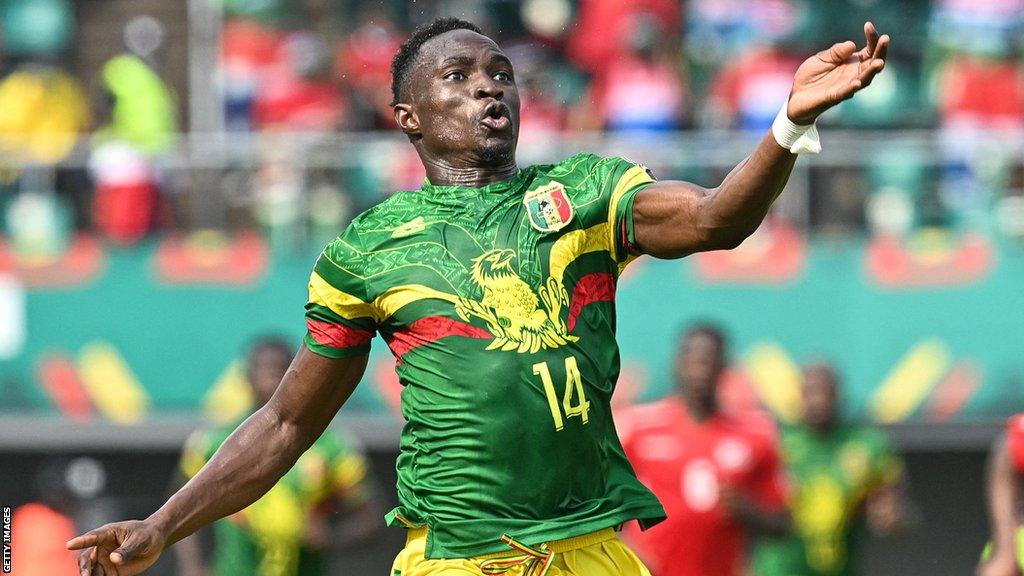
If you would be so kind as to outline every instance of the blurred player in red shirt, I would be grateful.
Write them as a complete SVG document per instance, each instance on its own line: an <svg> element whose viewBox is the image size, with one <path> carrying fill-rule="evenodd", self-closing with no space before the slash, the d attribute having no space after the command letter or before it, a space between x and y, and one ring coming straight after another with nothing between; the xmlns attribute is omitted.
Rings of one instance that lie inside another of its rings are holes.
<svg viewBox="0 0 1024 576"><path fill-rule="evenodd" d="M675 367L678 393L653 404L633 408L617 417L621 439L639 478L660 498L669 519L643 533L631 525L626 534L655 576L737 576L745 570L746 537L759 534L780 535L788 531L790 520L785 504L785 477L774 441L762 423L720 411L716 392L726 367L726 340L720 328L703 324L690 327L680 341Z"/></svg>
<svg viewBox="0 0 1024 576"><path fill-rule="evenodd" d="M1024 476L1024 413L1013 416L1008 422L1005 434L998 439L991 453L987 475L987 504L991 528L992 544L985 554L985 559L978 571L979 576L1018 576L1024 572L1024 530L1021 526L1020 507L1020 483Z"/></svg>

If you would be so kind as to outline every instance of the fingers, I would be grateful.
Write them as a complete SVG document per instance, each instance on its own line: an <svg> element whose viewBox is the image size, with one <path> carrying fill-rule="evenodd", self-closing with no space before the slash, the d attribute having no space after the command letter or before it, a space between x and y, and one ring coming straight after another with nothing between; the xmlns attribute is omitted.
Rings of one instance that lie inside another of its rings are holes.
<svg viewBox="0 0 1024 576"><path fill-rule="evenodd" d="M95 560L95 548L80 552L77 558L79 571L79 576L91 576L92 570Z"/></svg>
<svg viewBox="0 0 1024 576"><path fill-rule="evenodd" d="M886 57L888 48L890 43L890 36L886 34L881 37L878 42L877 47L875 51L874 58L884 61Z"/></svg>
<svg viewBox="0 0 1024 576"><path fill-rule="evenodd" d="M817 54L818 58L827 63L838 65L843 63L853 56L856 50L856 46L854 42L850 41L837 43L828 49Z"/></svg>
<svg viewBox="0 0 1024 576"><path fill-rule="evenodd" d="M101 527L69 540L66 544L67 549L72 550L79 550L97 545L100 541L100 537L104 529Z"/></svg>
<svg viewBox="0 0 1024 576"><path fill-rule="evenodd" d="M864 31L866 42L866 47L861 53L861 61L874 57L875 51L878 44L879 38L877 31L872 23L869 21L864 24Z"/></svg>

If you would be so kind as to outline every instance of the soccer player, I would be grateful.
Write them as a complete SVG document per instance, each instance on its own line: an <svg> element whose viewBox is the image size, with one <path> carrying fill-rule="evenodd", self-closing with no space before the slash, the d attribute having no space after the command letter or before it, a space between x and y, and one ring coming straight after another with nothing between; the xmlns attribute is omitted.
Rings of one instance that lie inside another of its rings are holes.
<svg viewBox="0 0 1024 576"><path fill-rule="evenodd" d="M634 475L615 433L609 403L620 368L615 338L614 291L620 270L637 255L676 258L700 251L735 247L756 229L786 182L799 152L818 147L813 123L820 113L864 88L883 67L889 40L866 23L867 46L858 51L853 42L840 43L809 58L799 70L774 130L765 134L753 153L713 190L678 181L655 182L645 168L620 158L578 154L555 164L519 167L515 156L519 122L519 100L513 67L496 43L466 21L440 18L415 31L393 60L394 118L423 161L428 179L419 191L398 193L360 216L320 254L310 281L306 339L270 402L241 424L204 468L148 519L107 524L67 543L80 552L81 568L131 576L152 563L165 548L209 522L244 508L273 486L322 432L364 373L371 338L378 331L396 356L405 422L397 461L399 506L385 517L390 525L408 527L408 544L395 561L392 575L476 575L512 569L532 574L643 575L649 572L617 538L612 528L634 519L649 527L664 518L663 508Z"/></svg>
<svg viewBox="0 0 1024 576"><path fill-rule="evenodd" d="M1024 572L1024 532L1021 528L1020 511L1020 483L1024 474L1024 414L1017 414L1008 421L1005 432L996 442L991 452L987 474L987 503L992 535L991 549L986 551L987 557L978 570L978 576L1018 576Z"/></svg>
<svg viewBox="0 0 1024 576"><path fill-rule="evenodd" d="M782 445L790 480L793 533L781 539L763 540L758 543L753 564L756 576L849 576L856 574L854 529L857 519L864 513L872 530L879 535L896 534L906 526L906 510L902 484L902 463L892 451L885 437L873 428L842 423L839 418L840 385L835 371L829 364L819 363L805 367L802 394L804 405L803 423L783 432Z"/></svg>
<svg viewBox="0 0 1024 576"><path fill-rule="evenodd" d="M787 533L790 519L785 504L785 474L773 439L762 423L726 413L718 406L717 390L727 364L726 340L722 331L712 324L690 326L679 343L675 365L676 394L652 404L637 407L616 415L621 440L640 480L654 492L664 506L668 520L644 532L627 529L627 541L634 545L654 576L739 576L745 572L747 537L759 535L778 536Z"/></svg>
<svg viewBox="0 0 1024 576"><path fill-rule="evenodd" d="M186 538L175 547L181 573L185 576L208 574L215 576L327 576L329 550L364 540L373 533L378 509L372 496L366 459L348 440L338 433L328 431L319 437L267 494L245 509L213 524L214 547L209 572L202 560L198 540L194 537ZM247 379L259 408L269 401L286 371L294 353L286 342L276 337L260 337L250 348L247 365ZM201 469L240 422L229 426L198 431L189 438L181 457L179 487ZM330 522L334 516L340 516L340 522Z"/></svg>

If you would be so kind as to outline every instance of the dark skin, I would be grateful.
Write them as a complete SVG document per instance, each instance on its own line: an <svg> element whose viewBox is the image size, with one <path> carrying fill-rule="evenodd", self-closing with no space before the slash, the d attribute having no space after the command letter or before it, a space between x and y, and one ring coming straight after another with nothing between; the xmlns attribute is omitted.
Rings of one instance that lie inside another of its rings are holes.
<svg viewBox="0 0 1024 576"><path fill-rule="evenodd" d="M992 535L993 548L992 555L977 570L977 576L1020 576L1020 571L1015 553L1015 535L1020 522L1018 511L1020 504L1020 479L1014 468L1008 449L1005 435L1001 435L992 447L987 468L986 500Z"/></svg>
<svg viewBox="0 0 1024 576"><path fill-rule="evenodd" d="M702 423L718 413L717 388L725 369L725 354L717 340L704 333L696 332L684 337L679 347L675 365L675 373L677 388L685 403L691 418ZM788 532L790 525L790 515L786 509L775 510L763 507L742 490L730 485L724 485L721 489L721 496L724 507L732 517L751 533L772 536L781 536Z"/></svg>
<svg viewBox="0 0 1024 576"><path fill-rule="evenodd" d="M303 546L310 549L323 550L333 547L340 547L364 540L372 534L378 526L375 521L379 514L378 507L374 501L370 500L357 507L346 510L344 518L333 531L326 515L312 513L307 516ZM269 403L287 371L292 357L286 350L274 345L255 349L250 355L247 364L247 380L250 385L258 408ZM182 576L203 576L210 573L203 563L199 541L194 535L181 540L175 547L179 566ZM180 472L175 484L178 489L189 480ZM341 507L344 494L337 494L338 502L331 503Z"/></svg>
<svg viewBox="0 0 1024 576"><path fill-rule="evenodd" d="M69 541L68 548L83 550L78 559L82 575L105 574L132 576L150 566L164 549L206 524L245 508L270 489L322 432L355 387L365 370L366 356L338 360L321 357L302 347L272 398L237 429L203 470L146 520L108 524ZM470 31L456 30L437 36L422 45L413 74L393 113L419 154L432 184L478 187L512 178L517 170L515 155L519 121L519 101L512 68L494 41ZM686 182L665 181L652 184L637 195L633 214L639 247L645 253L662 258L677 258L699 251L734 247L757 228L788 179L796 158L768 133L750 156L734 169L716 189L706 189ZM808 59L797 72L786 112L794 122L810 125L818 115L863 88L882 70L889 39L865 24L866 46L858 51L852 41L836 45Z"/></svg>
<svg viewBox="0 0 1024 576"><path fill-rule="evenodd" d="M835 430L839 420L839 381L836 372L828 363L816 363L805 368L802 395L804 410L802 422L818 435L827 436ZM874 532L884 536L896 534L905 531L910 523L906 499L904 495L905 487L902 480L884 484L872 488L865 501L865 512L869 525Z"/></svg>

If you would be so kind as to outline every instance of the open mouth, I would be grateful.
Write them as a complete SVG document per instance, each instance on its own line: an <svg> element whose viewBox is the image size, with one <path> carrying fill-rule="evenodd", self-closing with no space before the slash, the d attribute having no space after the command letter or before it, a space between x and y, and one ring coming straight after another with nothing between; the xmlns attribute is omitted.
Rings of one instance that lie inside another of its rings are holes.
<svg viewBox="0 0 1024 576"><path fill-rule="evenodd" d="M492 102L485 107L484 112L484 116L480 123L493 130L504 130L510 127L509 113L507 106L499 102Z"/></svg>

